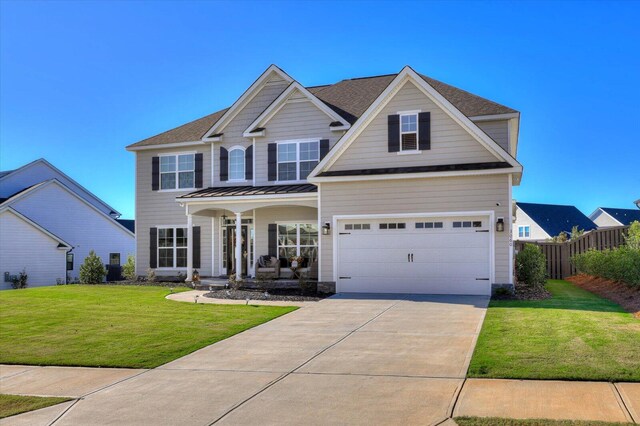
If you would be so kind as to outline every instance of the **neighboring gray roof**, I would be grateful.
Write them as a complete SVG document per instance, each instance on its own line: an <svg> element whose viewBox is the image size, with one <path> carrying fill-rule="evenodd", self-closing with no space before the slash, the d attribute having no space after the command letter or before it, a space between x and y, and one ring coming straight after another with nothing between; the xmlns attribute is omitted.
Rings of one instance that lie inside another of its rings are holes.
<svg viewBox="0 0 640 426"><path fill-rule="evenodd" d="M24 188L5 198L0 198L0 204L4 203L11 200L15 198L24 192L31 189L34 189L47 183L53 179L50 179Z"/></svg>
<svg viewBox="0 0 640 426"><path fill-rule="evenodd" d="M623 225L626 226L630 225L633 221L640 221L640 209L629 209L613 208L601 207L599 208L608 214Z"/></svg>
<svg viewBox="0 0 640 426"><path fill-rule="evenodd" d="M349 79L343 80L334 84L309 87L307 89L353 125L388 86L397 74ZM423 75L419 75L430 85L464 114L469 117L487 115L517 113L514 109L504 106L471 93ZM128 147L134 147L185 142L199 141L204 135L222 116L229 109L227 108L165 132L133 144Z"/></svg>
<svg viewBox="0 0 640 426"><path fill-rule="evenodd" d="M135 234L135 220L129 219L114 219L123 226L130 231Z"/></svg>
<svg viewBox="0 0 640 426"><path fill-rule="evenodd" d="M16 170L8 170L6 171L0 171L0 178L4 177L5 176L10 174Z"/></svg>
<svg viewBox="0 0 640 426"><path fill-rule="evenodd" d="M597 225L574 206L527 203L517 202L517 206L521 209L549 235L552 237L556 236L563 232L570 234L573 226L578 226L578 229L586 231L597 229Z"/></svg>
<svg viewBox="0 0 640 426"><path fill-rule="evenodd" d="M400 167L348 170L326 171L319 174L318 177L347 176L381 175L392 174L445 172L448 171L488 170L492 169L507 168L511 167L509 163L505 162L486 162L484 163L471 163L443 165Z"/></svg>
<svg viewBox="0 0 640 426"><path fill-rule="evenodd" d="M276 195L302 193L310 193L317 192L317 187L312 184L297 184L293 185L282 185L260 186L243 186L221 187L210 187L181 196L178 198L196 198L219 197L244 196L269 195Z"/></svg>

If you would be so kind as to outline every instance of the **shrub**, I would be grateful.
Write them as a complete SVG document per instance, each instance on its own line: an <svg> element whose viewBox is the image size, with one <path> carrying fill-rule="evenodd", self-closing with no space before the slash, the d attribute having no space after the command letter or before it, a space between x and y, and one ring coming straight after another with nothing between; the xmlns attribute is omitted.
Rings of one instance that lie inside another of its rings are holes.
<svg viewBox="0 0 640 426"><path fill-rule="evenodd" d="M571 231L570 240L574 240L578 238L583 235L584 235L585 232L584 229L579 229L577 225L575 226L573 226Z"/></svg>
<svg viewBox="0 0 640 426"><path fill-rule="evenodd" d="M146 271L146 281L149 282L156 282L157 278L156 277L155 270L150 268L149 267Z"/></svg>
<svg viewBox="0 0 640 426"><path fill-rule="evenodd" d="M546 259L540 248L532 244L526 244L523 250L518 253L516 257L516 273L517 281L533 287L539 287L544 286L546 279Z"/></svg>
<svg viewBox="0 0 640 426"><path fill-rule="evenodd" d="M11 284L12 288L16 289L20 289L25 288L28 286L28 276L26 272L26 269L23 269L19 274L11 279Z"/></svg>
<svg viewBox="0 0 640 426"><path fill-rule="evenodd" d="M625 237L625 243L628 248L635 250L640 250L640 221L635 221L631 223L628 233Z"/></svg>
<svg viewBox="0 0 640 426"><path fill-rule="evenodd" d="M636 286L640 286L640 250L632 248L628 246L623 246L618 248L599 251L592 249L586 252L573 257L572 261L578 272L599 277L623 282L629 285Z"/></svg>
<svg viewBox="0 0 640 426"><path fill-rule="evenodd" d="M106 269L102 262L100 257L92 250L91 250L88 256L85 258L83 263L80 267L80 284L97 284L102 283L107 274Z"/></svg>
<svg viewBox="0 0 640 426"><path fill-rule="evenodd" d="M128 254L126 263L123 265L122 270L122 274L125 278L126 280L131 281L136 281L137 277L135 269L135 258L133 255L129 255Z"/></svg>

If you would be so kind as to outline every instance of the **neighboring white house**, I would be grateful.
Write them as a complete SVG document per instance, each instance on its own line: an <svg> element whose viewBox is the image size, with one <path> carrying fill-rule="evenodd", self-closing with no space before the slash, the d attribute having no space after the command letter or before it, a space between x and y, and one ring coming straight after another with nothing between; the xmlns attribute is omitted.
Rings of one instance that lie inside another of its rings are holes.
<svg viewBox="0 0 640 426"><path fill-rule="evenodd" d="M516 208L515 221L513 226L514 232L514 240L529 241L543 241L557 236L562 232L570 235L574 226L577 226L579 230L588 231L598 228L595 224L579 210L575 206L529 203L516 202Z"/></svg>
<svg viewBox="0 0 640 426"><path fill-rule="evenodd" d="M281 274L291 274L292 259L299 256L303 267L325 287L341 292L491 294L492 285L513 285L513 251L511 243L512 187L520 183L523 168L516 159L520 112L425 76L406 66L397 74L349 79L322 86L305 87L275 65L270 67L228 108L126 147L136 155L136 222L138 275L151 268L160 276L186 273L189 280L195 268L202 277L225 275L255 276L261 255L279 258Z"/></svg>
<svg viewBox="0 0 640 426"><path fill-rule="evenodd" d="M603 228L619 226L627 226L636 221L640 221L640 209L626 209L618 208L598 207L589 217L599 228ZM634 203L636 204L640 203L640 199Z"/></svg>
<svg viewBox="0 0 640 426"><path fill-rule="evenodd" d="M55 285L57 281L76 280L79 275L79 268L91 249L95 251L105 264L120 265L126 261L127 255L135 253L135 235L125 224L118 221L119 213L45 160L40 159L13 171L0 172L0 207L2 211L0 241L2 288L11 287L6 277L17 275L24 267L29 277L29 286ZM51 240L58 241L55 251L51 249Z"/></svg>

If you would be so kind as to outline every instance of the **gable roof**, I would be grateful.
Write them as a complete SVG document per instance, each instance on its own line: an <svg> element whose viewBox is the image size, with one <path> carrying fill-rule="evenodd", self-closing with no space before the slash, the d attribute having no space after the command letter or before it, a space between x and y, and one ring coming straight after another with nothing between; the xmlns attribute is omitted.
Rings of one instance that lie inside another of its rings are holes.
<svg viewBox="0 0 640 426"><path fill-rule="evenodd" d="M308 91L323 102L352 125L356 122L396 77L399 73L385 75L347 79L332 84L317 86L307 87ZM418 75L459 110L468 117L518 113L513 109L418 73ZM126 148L173 144L200 141L231 108L227 108L133 144Z"/></svg>
<svg viewBox="0 0 640 426"><path fill-rule="evenodd" d="M7 212L14 214L17 217L32 226L58 243L58 249L69 249L73 248L73 246L54 234L49 231L48 230L29 218L23 215L23 214L8 206L2 206L0 209L0 213Z"/></svg>
<svg viewBox="0 0 640 426"><path fill-rule="evenodd" d="M117 219L115 220L127 229L132 233L135 234L135 220L131 219Z"/></svg>
<svg viewBox="0 0 640 426"><path fill-rule="evenodd" d="M516 205L522 210L546 232L549 236L553 237L558 235L562 232L571 233L573 226L578 226L579 229L586 231L597 229L597 225L574 206L516 202Z"/></svg>
<svg viewBox="0 0 640 426"><path fill-rule="evenodd" d="M599 209L603 211L616 220L624 226L628 226L634 221L640 221L640 209L625 209L617 208L599 207Z"/></svg>

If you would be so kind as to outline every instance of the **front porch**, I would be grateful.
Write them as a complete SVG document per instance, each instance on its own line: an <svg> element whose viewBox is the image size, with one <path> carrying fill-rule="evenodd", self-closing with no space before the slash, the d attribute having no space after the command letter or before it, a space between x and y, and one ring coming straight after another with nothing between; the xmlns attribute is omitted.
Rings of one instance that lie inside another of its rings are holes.
<svg viewBox="0 0 640 426"><path fill-rule="evenodd" d="M261 281L298 281L291 269L293 257L297 257L298 265L307 280L318 279L319 245L319 227L317 204L317 189L314 185L302 184L298 185L277 185L265 187L239 186L206 189L182 196L176 200L184 207L187 218L187 282L193 281L194 268L193 261L193 223L195 217L211 219L211 258L200 258L202 269L211 272L210 278L204 278L209 285L217 287L226 285L229 277L242 280ZM278 273L261 276L261 256L269 256L278 266Z"/></svg>

